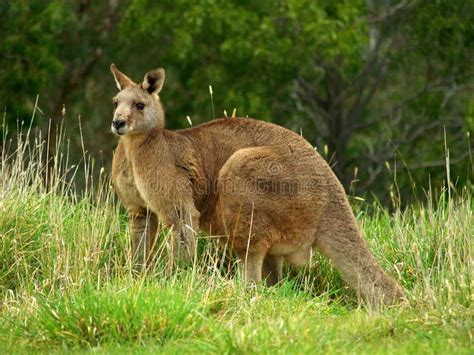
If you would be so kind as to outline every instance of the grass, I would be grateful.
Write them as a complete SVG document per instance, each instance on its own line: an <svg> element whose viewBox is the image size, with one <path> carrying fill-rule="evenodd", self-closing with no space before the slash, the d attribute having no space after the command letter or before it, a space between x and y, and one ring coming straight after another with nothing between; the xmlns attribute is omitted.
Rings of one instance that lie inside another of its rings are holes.
<svg viewBox="0 0 474 355"><path fill-rule="evenodd" d="M310 268L286 271L287 279L275 288L246 288L238 274L231 274L221 267L219 250L203 235L199 257L192 267L177 269L171 274L160 264L146 275L136 276L131 272L129 238L126 219L121 212L104 173L93 175L92 164L85 155L82 167L89 180L85 191L78 193L73 183L78 167L67 162L67 153L56 152L55 165L48 167L44 160L45 147L40 138L35 138L18 136L15 150L3 146L0 182L0 353L48 352L161 353L363 353L473 353L473 208L472 189L465 188L449 198L445 193L438 200L390 213L377 205L357 207L359 222L377 259L408 291L411 307L384 309L376 312L359 305L356 298L326 260L316 255Z"/></svg>

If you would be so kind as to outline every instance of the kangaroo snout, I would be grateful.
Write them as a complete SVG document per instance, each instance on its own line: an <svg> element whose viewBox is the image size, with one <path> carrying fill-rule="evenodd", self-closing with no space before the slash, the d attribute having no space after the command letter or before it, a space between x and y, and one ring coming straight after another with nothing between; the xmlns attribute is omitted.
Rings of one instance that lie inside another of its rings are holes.
<svg viewBox="0 0 474 355"><path fill-rule="evenodd" d="M121 134L125 133L126 124L125 120L119 119L114 119L112 122L112 132L118 135L123 135Z"/></svg>

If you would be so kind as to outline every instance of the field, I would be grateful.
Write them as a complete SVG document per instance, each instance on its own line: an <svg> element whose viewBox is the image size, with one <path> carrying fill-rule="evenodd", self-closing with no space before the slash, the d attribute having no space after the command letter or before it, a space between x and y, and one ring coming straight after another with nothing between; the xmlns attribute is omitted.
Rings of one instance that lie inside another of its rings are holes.
<svg viewBox="0 0 474 355"><path fill-rule="evenodd" d="M135 276L131 270L129 239L126 218L114 196L105 173L92 174L93 164L85 156L81 165L71 167L67 154L56 154L56 163L47 174L43 157L45 145L27 135L18 137L17 148L3 147L0 183L0 353L47 352L78 352L242 353L455 353L473 353L473 210L472 187L427 194L427 201L402 210L389 211L377 205L351 199L359 222L377 259L408 290L410 306L373 311L357 302L356 295L347 288L328 262L316 255L310 266L301 270L286 270L286 280L274 288L246 288L234 266L226 268L224 260L211 237L201 235L199 256L193 265L170 271L160 262L145 275ZM78 168L85 170L86 176L96 176L96 181L87 180L85 191L77 192L73 182Z"/></svg>

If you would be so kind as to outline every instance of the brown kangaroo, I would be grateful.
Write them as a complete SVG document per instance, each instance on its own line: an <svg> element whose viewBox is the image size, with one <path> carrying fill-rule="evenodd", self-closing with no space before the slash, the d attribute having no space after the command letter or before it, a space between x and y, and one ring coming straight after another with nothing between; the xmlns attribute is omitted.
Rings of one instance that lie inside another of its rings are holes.
<svg viewBox="0 0 474 355"><path fill-rule="evenodd" d="M138 264L145 265L155 238L158 220L172 229L172 253L188 260L193 258L196 246L196 232L201 229L210 234L221 236L222 241L231 245L244 265L244 274L247 281L257 283L265 279L270 286L281 279L283 262L299 265L306 264L315 248L329 258L347 283L352 287L370 304L396 304L404 299L404 290L383 271L370 251L358 228L343 188L328 165L308 142L296 133L274 124L246 118L217 119L193 128L176 131L166 130L163 110L158 94L162 88L166 73L162 68L147 72L142 83L135 83L112 64L111 69L119 90L113 100L115 108L111 131L120 136L113 161L112 180L117 193L128 213L131 226L132 248Z"/></svg>

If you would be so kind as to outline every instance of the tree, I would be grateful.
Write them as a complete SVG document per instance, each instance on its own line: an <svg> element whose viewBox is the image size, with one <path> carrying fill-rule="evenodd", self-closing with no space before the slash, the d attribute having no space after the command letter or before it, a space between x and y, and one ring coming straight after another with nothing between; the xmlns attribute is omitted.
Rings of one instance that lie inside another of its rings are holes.
<svg viewBox="0 0 474 355"><path fill-rule="evenodd" d="M22 120L29 120L36 102L35 97L45 92L46 100L40 100L39 112L44 113L46 119L41 120L41 125L47 130L50 124L52 128L48 140L49 152L55 152L56 131L55 127L59 125L68 104L74 102L69 98L80 90L84 92L85 84L106 50L113 48L110 44L117 19L118 1L112 0L98 5L86 0L78 1L53 1L36 0L32 1L4 2L2 12L7 20L2 23L3 43L0 63L4 69L0 78L3 83L0 94L5 98L4 105L8 111L16 111Z"/></svg>

